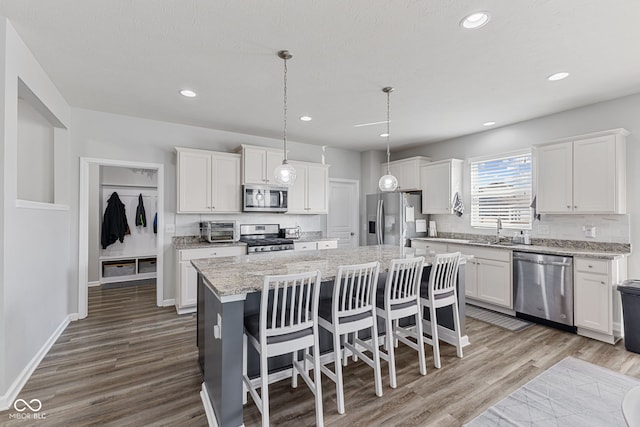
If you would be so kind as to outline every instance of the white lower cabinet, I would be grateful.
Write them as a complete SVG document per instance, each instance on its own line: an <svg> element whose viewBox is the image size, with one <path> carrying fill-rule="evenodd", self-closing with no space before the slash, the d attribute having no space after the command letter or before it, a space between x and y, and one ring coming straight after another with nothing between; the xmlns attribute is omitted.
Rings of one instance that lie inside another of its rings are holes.
<svg viewBox="0 0 640 427"><path fill-rule="evenodd" d="M583 258L574 258L574 322L579 334L610 343L614 343L621 337L621 308L620 295L616 288L618 283L626 278L626 259L602 260Z"/></svg>
<svg viewBox="0 0 640 427"><path fill-rule="evenodd" d="M185 249L177 251L177 274L175 302L176 310L179 315L196 311L197 297L197 272L191 263L191 260L196 259L212 258L242 255L246 254L246 246L226 246L224 247L201 248L195 249Z"/></svg>
<svg viewBox="0 0 640 427"><path fill-rule="evenodd" d="M467 262L466 269L465 294L470 303L476 301L487 304L492 307L513 310L513 297L512 274L511 251L499 249L480 248L462 245L448 244L448 252L459 252L475 257Z"/></svg>

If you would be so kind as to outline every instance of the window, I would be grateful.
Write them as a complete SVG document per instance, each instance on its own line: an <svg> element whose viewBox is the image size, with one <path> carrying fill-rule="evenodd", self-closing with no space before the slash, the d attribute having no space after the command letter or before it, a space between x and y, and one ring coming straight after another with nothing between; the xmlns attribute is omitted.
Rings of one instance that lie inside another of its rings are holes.
<svg viewBox="0 0 640 427"><path fill-rule="evenodd" d="M527 151L477 160L471 162L471 226L476 227L495 227L497 219L501 219L504 228L519 229L531 229L532 211L530 207L532 190L532 160L531 149Z"/></svg>

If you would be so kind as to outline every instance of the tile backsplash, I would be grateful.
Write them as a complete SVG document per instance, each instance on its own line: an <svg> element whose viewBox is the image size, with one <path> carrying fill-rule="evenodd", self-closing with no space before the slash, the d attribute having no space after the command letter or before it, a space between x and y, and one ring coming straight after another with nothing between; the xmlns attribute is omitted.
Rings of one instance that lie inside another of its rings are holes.
<svg viewBox="0 0 640 427"><path fill-rule="evenodd" d="M557 215L543 214L540 219L533 222L530 234L532 238L592 241L618 243L630 243L630 215ZM431 215L430 220L436 220L437 231L459 233L490 234L495 234L495 228L475 228L470 226L470 215L464 214L461 218L454 215ZM520 230L504 229L500 232L502 237L511 237ZM586 237L584 227L595 227L595 237Z"/></svg>
<svg viewBox="0 0 640 427"><path fill-rule="evenodd" d="M236 214L179 214L175 216L175 236L191 236L200 234L199 225L200 221L234 220L238 226L241 224L278 224L282 227L293 227L300 226L303 232L320 232L324 235L326 221L325 220L326 215L293 215L281 214L259 213L241 213Z"/></svg>

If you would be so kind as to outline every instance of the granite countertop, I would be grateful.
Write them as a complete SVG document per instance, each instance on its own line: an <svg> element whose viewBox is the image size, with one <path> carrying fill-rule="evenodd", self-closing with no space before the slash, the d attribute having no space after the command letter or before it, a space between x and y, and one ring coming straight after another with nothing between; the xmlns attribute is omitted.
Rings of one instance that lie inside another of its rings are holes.
<svg viewBox="0 0 640 427"><path fill-rule="evenodd" d="M380 261L380 271L387 271L392 259L416 256L424 256L428 266L432 261L434 256L428 255L426 251L413 248L384 245L385 246L363 246L355 248L343 248L319 251L297 251L274 252L236 256L232 257L201 259L191 261L196 270L202 274L214 292L221 297L241 295L248 293L262 290L265 275L292 274L315 270L320 270L323 281L334 280L339 265L358 264L376 261ZM465 257L461 263L467 262Z"/></svg>
<svg viewBox="0 0 640 427"><path fill-rule="evenodd" d="M199 236L174 236L173 239L173 245L175 249L180 250L196 249L205 248L228 247L247 247L246 243L240 242L233 242L211 243L201 239Z"/></svg>
<svg viewBox="0 0 640 427"><path fill-rule="evenodd" d="M623 244L615 244L592 242L580 242L583 247L575 247L573 241L550 241L550 245L541 244L541 242L532 245L518 244L514 244L507 240L501 240L500 243L488 243L485 241L478 241L456 238L413 238L412 240L452 243L478 247L502 249L522 252L541 253L568 256L603 259L614 259L630 255L630 248Z"/></svg>

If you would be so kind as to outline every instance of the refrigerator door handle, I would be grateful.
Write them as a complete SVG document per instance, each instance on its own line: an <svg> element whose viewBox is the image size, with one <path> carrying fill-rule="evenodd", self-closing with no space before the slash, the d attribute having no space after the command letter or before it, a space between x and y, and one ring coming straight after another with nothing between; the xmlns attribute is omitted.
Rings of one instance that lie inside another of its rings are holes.
<svg viewBox="0 0 640 427"><path fill-rule="evenodd" d="M384 244L384 230L385 226L384 221L384 200L380 199L380 226L381 244Z"/></svg>
<svg viewBox="0 0 640 427"><path fill-rule="evenodd" d="M380 200L377 201L376 218L376 241L379 246L381 244L380 239L381 241L380 235L381 237L380 224Z"/></svg>

